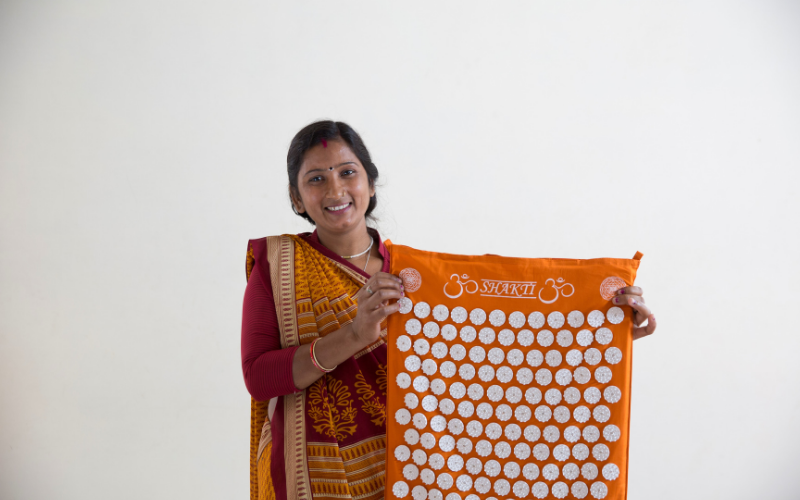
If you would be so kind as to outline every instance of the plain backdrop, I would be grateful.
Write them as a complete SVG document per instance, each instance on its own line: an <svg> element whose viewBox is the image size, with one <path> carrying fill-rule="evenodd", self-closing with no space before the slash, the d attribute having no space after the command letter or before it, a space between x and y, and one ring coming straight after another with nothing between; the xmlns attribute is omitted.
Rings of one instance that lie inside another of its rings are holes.
<svg viewBox="0 0 800 500"><path fill-rule="evenodd" d="M323 117L346 121L361 133L380 170L378 227L385 238L425 250L535 257L643 257L638 281L659 320L658 334L635 343L629 499L800 499L800 375L798 321L798 183L800 179L800 6L796 1L572 1L304 2L143 0L134 2L2 0L0 9L0 499L194 499L248 498L249 400L241 375L239 341L247 239L311 229L290 210L284 161L291 137L303 126Z"/></svg>

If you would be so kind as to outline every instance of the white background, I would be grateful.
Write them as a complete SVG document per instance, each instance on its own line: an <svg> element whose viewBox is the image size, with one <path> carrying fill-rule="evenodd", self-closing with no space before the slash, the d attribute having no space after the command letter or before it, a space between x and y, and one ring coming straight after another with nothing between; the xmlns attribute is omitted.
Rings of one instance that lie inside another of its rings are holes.
<svg viewBox="0 0 800 500"><path fill-rule="evenodd" d="M101 499L248 498L249 399L240 374L239 339L247 239L310 228L289 210L284 158L291 138L303 125L324 117L347 121L361 133L381 171L379 227L384 237L425 250L538 257L631 257L637 249L645 253L638 280L659 319L658 333L635 344L629 499L795 499L800 497L798 282L800 126L800 3L787 1L583 2L573 1L301 2L150 0L133 2L4 0L0 10L0 499Z"/></svg>

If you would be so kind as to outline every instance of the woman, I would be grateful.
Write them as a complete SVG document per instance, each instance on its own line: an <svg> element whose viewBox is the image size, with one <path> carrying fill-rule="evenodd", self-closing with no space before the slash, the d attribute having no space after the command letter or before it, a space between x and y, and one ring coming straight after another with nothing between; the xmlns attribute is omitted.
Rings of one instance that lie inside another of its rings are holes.
<svg viewBox="0 0 800 500"><path fill-rule="evenodd" d="M317 227L313 233L250 240L247 257L248 282L244 298L242 354L245 383L253 398L251 416L251 498L356 498L371 499L384 498L386 378L385 318L398 310L397 300L403 296L402 280L389 273L389 256L377 232L365 223L377 204L375 185L379 173L359 135L344 122L321 121L304 127L293 139L287 157L289 191L294 211ZM637 287L626 287L613 299L616 304L633 306L636 326L648 319L648 326L634 328L634 339L651 334L657 326Z"/></svg>

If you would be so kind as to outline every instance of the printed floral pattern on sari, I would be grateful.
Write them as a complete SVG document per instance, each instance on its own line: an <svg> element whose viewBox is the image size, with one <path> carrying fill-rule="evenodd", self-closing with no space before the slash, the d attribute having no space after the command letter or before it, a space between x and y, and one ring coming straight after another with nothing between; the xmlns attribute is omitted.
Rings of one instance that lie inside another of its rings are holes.
<svg viewBox="0 0 800 500"><path fill-rule="evenodd" d="M384 426L386 418L385 393L385 369L384 371L384 394L383 402L377 397L375 392L370 384L366 380L361 371L355 375L357 380L355 383L356 391L362 403L361 409L372 418L371 422L378 426ZM380 368L376 374L380 376ZM380 387L380 379L378 381Z"/></svg>
<svg viewBox="0 0 800 500"><path fill-rule="evenodd" d="M329 375L311 385L308 390L309 402L309 408L308 415L314 420L313 429L319 433L334 438L338 441L343 441L346 437L351 436L356 432L357 426L354 422L358 410L352 406L351 394L347 385L340 380L335 379ZM327 388L323 381L328 378Z"/></svg>

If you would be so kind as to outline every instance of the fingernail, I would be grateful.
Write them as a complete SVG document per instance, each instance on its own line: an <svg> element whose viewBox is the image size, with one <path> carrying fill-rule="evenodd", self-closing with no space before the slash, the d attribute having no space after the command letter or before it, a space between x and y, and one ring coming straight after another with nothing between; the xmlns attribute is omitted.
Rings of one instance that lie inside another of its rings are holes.
<svg viewBox="0 0 800 500"><path fill-rule="evenodd" d="M651 315L652 321L656 321L655 315Z"/></svg>
<svg viewBox="0 0 800 500"><path fill-rule="evenodd" d="M632 305L637 305L637 304L636 300L633 300L632 303Z"/></svg>
<svg viewBox="0 0 800 500"><path fill-rule="evenodd" d="M623 294L625 293L624 289L620 289L619 291L618 289L618 294Z"/></svg>
<svg viewBox="0 0 800 500"><path fill-rule="evenodd" d="M400 288L402 290L404 290L404 287L401 283Z"/></svg>
<svg viewBox="0 0 800 500"><path fill-rule="evenodd" d="M619 303L619 298L617 297L613 299L614 303Z"/></svg>

